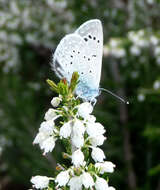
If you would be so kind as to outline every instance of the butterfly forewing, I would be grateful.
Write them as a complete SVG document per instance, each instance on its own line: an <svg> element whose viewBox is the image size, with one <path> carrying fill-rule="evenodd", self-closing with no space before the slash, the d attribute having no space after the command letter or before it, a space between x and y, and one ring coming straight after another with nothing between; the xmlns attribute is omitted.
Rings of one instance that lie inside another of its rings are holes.
<svg viewBox="0 0 160 190"><path fill-rule="evenodd" d="M97 87L98 89L101 75L102 57L103 49L103 33L101 21L97 19L95 19L86 22L79 27L75 32L76 33L80 35L84 40L85 41L88 48L88 55L91 59L91 63L93 63L93 67L95 67L96 73L95 71L93 80L95 84Z"/></svg>
<svg viewBox="0 0 160 190"><path fill-rule="evenodd" d="M93 98L97 95L97 91L95 95L93 90L98 91L100 78L101 74L102 54L103 44L103 36L101 22L98 20L92 20L85 23L78 28L75 33L66 36L60 41L59 45L58 45L53 58L53 67L57 75L61 78L66 78L69 83L73 72L76 71L78 72L80 76L77 91L77 95L81 96L82 98L89 95L90 97L95 96Z"/></svg>

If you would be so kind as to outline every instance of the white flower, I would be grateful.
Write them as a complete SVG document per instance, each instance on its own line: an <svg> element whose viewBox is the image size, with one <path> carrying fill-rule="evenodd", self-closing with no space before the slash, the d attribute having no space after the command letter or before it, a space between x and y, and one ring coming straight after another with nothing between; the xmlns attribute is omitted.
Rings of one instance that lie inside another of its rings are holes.
<svg viewBox="0 0 160 190"><path fill-rule="evenodd" d="M94 184L93 178L92 177L89 173L85 172L79 177L81 177L82 183L83 184L85 188L89 188L90 187L91 188Z"/></svg>
<svg viewBox="0 0 160 190"><path fill-rule="evenodd" d="M154 54L157 56L160 55L160 46L156 46L154 50Z"/></svg>
<svg viewBox="0 0 160 190"><path fill-rule="evenodd" d="M63 171L59 173L56 178L55 181L56 182L58 183L58 186L64 186L68 183L70 176L69 177L69 172L67 171Z"/></svg>
<svg viewBox="0 0 160 190"><path fill-rule="evenodd" d="M145 99L145 98L144 94L139 94L137 98L139 102L143 102Z"/></svg>
<svg viewBox="0 0 160 190"><path fill-rule="evenodd" d="M81 150L79 149L75 151L72 155L72 163L77 167L81 165L83 165L84 160L84 156Z"/></svg>
<svg viewBox="0 0 160 190"><path fill-rule="evenodd" d="M109 186L107 190L115 190L115 188L111 186L110 187Z"/></svg>
<svg viewBox="0 0 160 190"><path fill-rule="evenodd" d="M86 124L87 126L86 130L89 136L94 137L98 135L101 135L105 133L105 129L104 129L103 125L102 125L99 123L91 123L87 122Z"/></svg>
<svg viewBox="0 0 160 190"><path fill-rule="evenodd" d="M70 186L70 190L81 190L82 188L82 184L81 177L79 176L75 176L71 178L68 184Z"/></svg>
<svg viewBox="0 0 160 190"><path fill-rule="evenodd" d="M82 121L78 119L75 119L73 126L73 135L75 135L79 136L80 134L80 136L84 134L85 130L85 127Z"/></svg>
<svg viewBox="0 0 160 190"><path fill-rule="evenodd" d="M92 151L91 155L95 162L103 162L103 161L105 158L104 152L99 148L95 147L97 148L93 147L92 146Z"/></svg>
<svg viewBox="0 0 160 190"><path fill-rule="evenodd" d="M160 88L160 81L155 81L153 85L153 88L156 90Z"/></svg>
<svg viewBox="0 0 160 190"><path fill-rule="evenodd" d="M119 40L115 39L111 39L109 43L112 48L116 48L119 44Z"/></svg>
<svg viewBox="0 0 160 190"><path fill-rule="evenodd" d="M63 124L63 125L60 129L60 136L64 138L68 138L71 134L71 121L68 122Z"/></svg>
<svg viewBox="0 0 160 190"><path fill-rule="evenodd" d="M74 135L71 137L71 141L74 146L78 148L82 147L84 143L84 139L83 135Z"/></svg>
<svg viewBox="0 0 160 190"><path fill-rule="evenodd" d="M46 119L44 120L52 120L53 119L54 120L58 118L59 117L61 116L57 114L58 110L50 108L46 113L44 118Z"/></svg>
<svg viewBox="0 0 160 190"><path fill-rule="evenodd" d="M33 144L40 144L49 137L48 134L41 132L39 132L36 136L33 142Z"/></svg>
<svg viewBox="0 0 160 190"><path fill-rule="evenodd" d="M109 161L106 161L102 163L96 163L95 166L97 168L99 168L100 172L100 174L102 174L106 172L111 173L114 171L115 165L114 163L113 165L113 163Z"/></svg>
<svg viewBox="0 0 160 190"><path fill-rule="evenodd" d="M155 36L152 35L150 38L150 42L154 45L157 45L159 41L159 39Z"/></svg>
<svg viewBox="0 0 160 190"><path fill-rule="evenodd" d="M62 100L60 97L54 97L51 101L51 103L53 107L57 107L60 103Z"/></svg>
<svg viewBox="0 0 160 190"><path fill-rule="evenodd" d="M53 138L52 136L48 138L41 143L40 146L41 149L44 149L44 155L49 152L50 152L54 149L55 145L56 138L55 140L54 137Z"/></svg>
<svg viewBox="0 0 160 190"><path fill-rule="evenodd" d="M96 190L108 190L108 184L106 180L102 178L98 177L97 178L95 184L95 186Z"/></svg>
<svg viewBox="0 0 160 190"><path fill-rule="evenodd" d="M77 106L78 110L78 115L84 118L84 120L87 116L88 118L88 115L92 113L93 109L92 105L88 102L85 102Z"/></svg>
<svg viewBox="0 0 160 190"><path fill-rule="evenodd" d="M139 47L135 45L132 45L130 49L131 54L135 55L136 56L140 55L141 51Z"/></svg>
<svg viewBox="0 0 160 190"><path fill-rule="evenodd" d="M98 135L94 137L92 137L91 136L90 141L93 147L94 145L96 147L97 146L101 146L104 142L105 139L106 141L106 137L103 136L105 135Z"/></svg>
<svg viewBox="0 0 160 190"><path fill-rule="evenodd" d="M31 183L33 183L33 186L37 189L43 189L48 187L49 183L49 178L45 176L35 176L31 178Z"/></svg>
<svg viewBox="0 0 160 190"><path fill-rule="evenodd" d="M96 117L92 115L88 115L88 117L86 117L86 120L91 123L94 123L96 121Z"/></svg>
<svg viewBox="0 0 160 190"><path fill-rule="evenodd" d="M52 135L53 133L54 128L54 124L53 120L47 120L49 121L45 121L41 123L39 130L39 132L46 133L48 135Z"/></svg>

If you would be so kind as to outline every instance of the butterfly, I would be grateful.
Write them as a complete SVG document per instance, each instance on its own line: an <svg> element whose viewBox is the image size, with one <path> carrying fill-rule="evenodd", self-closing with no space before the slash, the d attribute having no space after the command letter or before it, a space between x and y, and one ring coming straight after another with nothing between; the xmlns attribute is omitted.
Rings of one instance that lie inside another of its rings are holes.
<svg viewBox="0 0 160 190"><path fill-rule="evenodd" d="M92 19L82 24L74 33L66 35L60 42L55 51L53 58L52 67L56 74L60 79L65 78L69 82L70 82L73 72L77 71L79 74L79 82L75 91L76 95L85 101L96 103L96 97L99 96L102 90L106 91L114 96L119 97L108 90L100 88L99 86L101 75L102 60L103 48L103 33L102 24L100 20L96 19Z"/></svg>

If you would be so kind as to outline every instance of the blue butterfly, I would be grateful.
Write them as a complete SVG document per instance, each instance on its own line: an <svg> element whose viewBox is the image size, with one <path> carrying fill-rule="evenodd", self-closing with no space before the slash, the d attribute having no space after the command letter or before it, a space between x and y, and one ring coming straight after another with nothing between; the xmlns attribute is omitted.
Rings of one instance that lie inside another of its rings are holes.
<svg viewBox="0 0 160 190"><path fill-rule="evenodd" d="M79 82L75 92L77 96L81 98L85 101L89 101L95 104L96 102L96 97L99 96L102 90L106 91L124 102L124 100L118 96L114 94L108 90L101 88L99 88L100 79L101 75L102 59L103 49L103 31L101 21L97 19L93 19L86 22L79 27L74 33L67 35L62 39L57 47L53 57L53 64L52 66L56 74L60 78L66 78L68 82L70 82L73 72L77 71L79 74Z"/></svg>

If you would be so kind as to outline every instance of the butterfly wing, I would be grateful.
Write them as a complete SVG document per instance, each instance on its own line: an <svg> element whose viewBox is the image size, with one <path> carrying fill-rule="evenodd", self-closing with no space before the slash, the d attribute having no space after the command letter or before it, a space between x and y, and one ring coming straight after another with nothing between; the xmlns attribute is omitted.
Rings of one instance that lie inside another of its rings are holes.
<svg viewBox="0 0 160 190"><path fill-rule="evenodd" d="M56 74L61 78L66 78L69 83L73 72L76 71L80 74L79 82L80 81L77 87L76 91L77 95L83 98L88 100L93 98L97 96L99 92L99 84L101 72L102 52L103 40L102 27L100 21L96 20L91 20L81 25L79 29L74 33L66 36L61 40L55 52L53 59L53 68ZM100 34L97 34L99 30ZM95 28L98 27L98 29Z"/></svg>
<svg viewBox="0 0 160 190"><path fill-rule="evenodd" d="M102 60L103 48L103 31L101 21L97 19L92 19L94 20L90 20L81 25L75 32L77 34L81 36L85 41L87 45L88 49L88 55L91 59L92 64L93 62L93 67L95 67L95 71L96 71L94 74L93 81L97 87L98 89L101 75Z"/></svg>

